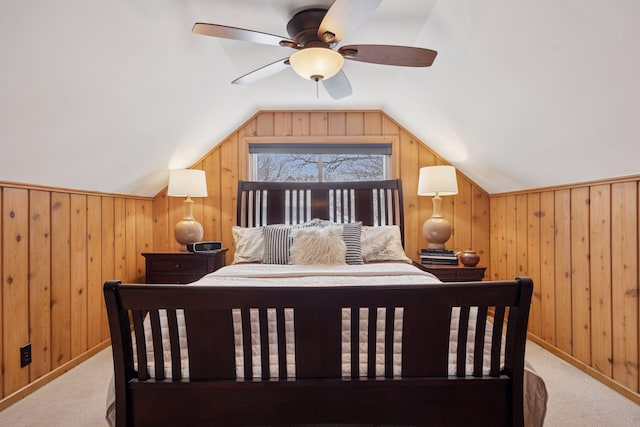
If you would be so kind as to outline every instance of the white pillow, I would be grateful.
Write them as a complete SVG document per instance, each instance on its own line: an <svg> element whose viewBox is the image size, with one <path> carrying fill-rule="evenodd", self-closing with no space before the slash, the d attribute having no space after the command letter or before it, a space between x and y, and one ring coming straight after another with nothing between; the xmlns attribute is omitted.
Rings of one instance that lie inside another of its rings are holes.
<svg viewBox="0 0 640 427"><path fill-rule="evenodd" d="M361 249L364 262L399 261L410 263L413 262L407 257L402 246L399 226L393 225L387 226L363 226L361 234L362 249Z"/></svg>
<svg viewBox="0 0 640 427"><path fill-rule="evenodd" d="M232 233L235 247L234 258L232 264L252 262L262 262L264 254L264 240L262 227L246 227L232 226Z"/></svg>
<svg viewBox="0 0 640 427"><path fill-rule="evenodd" d="M332 265L345 264L346 245L342 237L343 228L339 226L300 228L292 231L293 242L291 246L290 260L291 264L307 265L314 264L323 264Z"/></svg>

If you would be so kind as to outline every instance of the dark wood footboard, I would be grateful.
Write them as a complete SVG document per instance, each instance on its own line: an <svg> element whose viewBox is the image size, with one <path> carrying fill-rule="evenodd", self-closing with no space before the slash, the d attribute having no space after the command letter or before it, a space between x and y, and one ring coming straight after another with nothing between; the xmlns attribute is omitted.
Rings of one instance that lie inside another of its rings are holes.
<svg viewBox="0 0 640 427"><path fill-rule="evenodd" d="M105 282L104 289L113 349L116 395L117 426L162 425L276 425L299 424L477 425L523 425L523 374L527 324L533 285L528 277L511 281L401 286L303 287L231 287L122 284L116 281ZM358 342L362 332L362 309L368 309L365 344ZM450 358L450 328L457 329L457 349ZM492 319L492 333L485 337L487 318ZM365 360L359 359L363 345L368 349ZM488 360L483 359L483 342L490 355ZM286 357L292 336L294 352ZM345 350L344 335L348 337L349 350ZM469 342L473 343L471 355L467 356ZM146 365L166 368L151 370ZM459 313L452 324L452 312Z"/></svg>

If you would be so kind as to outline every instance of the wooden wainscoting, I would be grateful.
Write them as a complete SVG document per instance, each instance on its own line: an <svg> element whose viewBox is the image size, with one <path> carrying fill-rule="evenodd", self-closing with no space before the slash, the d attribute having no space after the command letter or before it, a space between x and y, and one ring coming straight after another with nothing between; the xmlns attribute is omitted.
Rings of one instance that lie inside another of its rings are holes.
<svg viewBox="0 0 640 427"><path fill-rule="evenodd" d="M106 345L110 339L102 292L103 281L110 279L141 281L144 277L144 260L140 252L152 250L152 198L134 197L84 192L7 183L0 183L0 275L2 282L0 328L0 361L3 368L0 373L0 410L9 403L13 397L23 396L30 385L38 385L64 371ZM31 342L32 364L20 367L20 347Z"/></svg>
<svg viewBox="0 0 640 427"><path fill-rule="evenodd" d="M639 348L639 221L638 176L570 186L491 196L491 279L505 279L520 275L530 275L534 280L535 286L529 330L534 339L608 385L640 403Z"/></svg>

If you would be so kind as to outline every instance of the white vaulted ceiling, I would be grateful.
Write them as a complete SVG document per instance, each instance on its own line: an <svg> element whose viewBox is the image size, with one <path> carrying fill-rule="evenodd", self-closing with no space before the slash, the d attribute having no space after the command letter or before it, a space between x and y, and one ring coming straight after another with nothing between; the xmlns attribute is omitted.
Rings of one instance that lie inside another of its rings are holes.
<svg viewBox="0 0 640 427"><path fill-rule="evenodd" d="M353 96L335 101L320 88L317 98L315 83L303 80L289 69L249 86L230 85L230 81L254 69L293 53L286 48L208 37L191 33L194 22L211 22L286 36L286 23L295 12L310 6L330 6L332 0L110 0L20 1L0 0L0 180L115 193L153 195L165 185L169 168L188 167L260 109L381 109L491 193L534 188L639 174L640 47L640 2L628 0L385 0L365 23L345 37L342 44L393 44L425 47L439 51L432 68L411 69L345 61L344 70L353 85Z"/></svg>

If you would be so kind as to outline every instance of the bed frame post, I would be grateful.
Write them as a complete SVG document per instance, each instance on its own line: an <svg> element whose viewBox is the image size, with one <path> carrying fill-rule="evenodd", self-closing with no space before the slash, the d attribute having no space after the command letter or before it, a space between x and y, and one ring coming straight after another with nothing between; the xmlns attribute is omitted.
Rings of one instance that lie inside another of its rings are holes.
<svg viewBox="0 0 640 427"><path fill-rule="evenodd" d="M127 390L126 383L133 376L133 372L129 371L129 367L133 367L132 350L132 343L127 312L123 307L119 297L118 288L122 285L120 281L113 280L105 282L103 289L110 331L112 351L114 367L114 372L119 373L125 373L125 375L115 375L114 382L115 387L116 415L116 426L127 426L127 421L126 417L129 412L126 407L127 395Z"/></svg>

